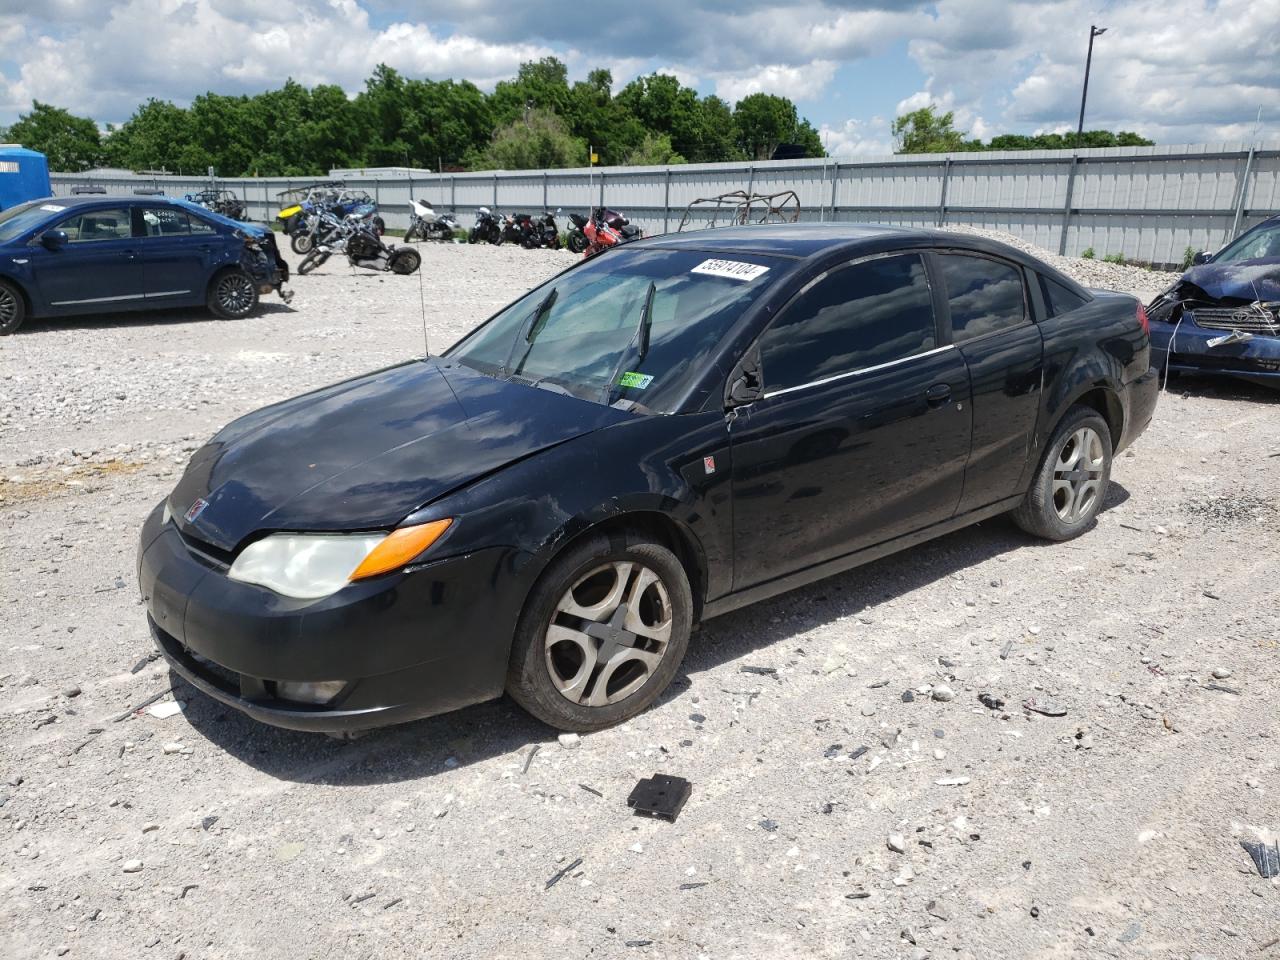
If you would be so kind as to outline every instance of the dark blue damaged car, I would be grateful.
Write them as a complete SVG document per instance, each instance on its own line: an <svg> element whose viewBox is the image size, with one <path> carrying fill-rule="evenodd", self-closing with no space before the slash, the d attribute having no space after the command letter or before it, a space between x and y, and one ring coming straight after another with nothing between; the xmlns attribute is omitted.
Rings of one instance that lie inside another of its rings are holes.
<svg viewBox="0 0 1280 960"><path fill-rule="evenodd" d="M1198 254L1194 265L1174 285L1154 299L1148 309L1154 362L1160 370L1229 376L1280 389L1280 217L1274 217L1252 228L1215 254Z"/></svg>

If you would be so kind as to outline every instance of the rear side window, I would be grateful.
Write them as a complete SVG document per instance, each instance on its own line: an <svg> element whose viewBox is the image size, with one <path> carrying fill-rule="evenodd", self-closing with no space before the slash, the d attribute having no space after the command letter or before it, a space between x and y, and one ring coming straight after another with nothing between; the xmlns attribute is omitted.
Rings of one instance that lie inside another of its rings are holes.
<svg viewBox="0 0 1280 960"><path fill-rule="evenodd" d="M1021 270L1011 265L983 257L947 253L938 255L949 304L954 343L960 343L993 332L1018 326L1028 321Z"/></svg>
<svg viewBox="0 0 1280 960"><path fill-rule="evenodd" d="M1059 283L1041 275L1040 281L1049 317L1058 316L1076 309L1086 304L1089 300Z"/></svg>
<svg viewBox="0 0 1280 960"><path fill-rule="evenodd" d="M141 212L147 237L165 237L199 235L206 235L214 232L210 225L182 210L169 207L146 208Z"/></svg>
<svg viewBox="0 0 1280 960"><path fill-rule="evenodd" d="M934 348L937 344L934 311L925 266L920 255L910 254L863 261L835 270L793 301L761 338L761 358L767 391L791 388L911 356Z"/></svg>
<svg viewBox="0 0 1280 960"><path fill-rule="evenodd" d="M125 208L115 209L95 210L76 215L62 222L57 228L65 232L70 243L84 243L132 238L131 212Z"/></svg>

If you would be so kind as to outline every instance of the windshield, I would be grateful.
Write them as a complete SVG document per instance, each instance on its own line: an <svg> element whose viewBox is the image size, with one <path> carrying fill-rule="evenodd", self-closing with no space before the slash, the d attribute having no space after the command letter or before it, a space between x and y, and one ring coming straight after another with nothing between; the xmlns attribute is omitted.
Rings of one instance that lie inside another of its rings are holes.
<svg viewBox="0 0 1280 960"><path fill-rule="evenodd" d="M1240 238L1213 258L1214 263L1238 262L1250 260L1280 258L1280 222L1269 227L1259 229Z"/></svg>
<svg viewBox="0 0 1280 960"><path fill-rule="evenodd" d="M629 399L657 412L672 412L692 380L701 373L705 359L744 311L783 273L786 262L772 257L734 253L718 258L705 252L652 249L618 250L600 256L528 293L447 352L447 356L491 376L555 388L603 404Z"/></svg>
<svg viewBox="0 0 1280 960"><path fill-rule="evenodd" d="M50 214L66 209L51 198L25 203L0 212L0 242L7 242L40 225L49 218Z"/></svg>

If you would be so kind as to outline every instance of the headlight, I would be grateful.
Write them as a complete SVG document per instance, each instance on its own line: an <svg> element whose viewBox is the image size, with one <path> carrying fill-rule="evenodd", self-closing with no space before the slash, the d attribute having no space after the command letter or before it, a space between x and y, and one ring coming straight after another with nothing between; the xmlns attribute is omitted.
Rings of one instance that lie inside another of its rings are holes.
<svg viewBox="0 0 1280 960"><path fill-rule="evenodd" d="M280 594L300 599L316 599L330 595L352 581L379 575L402 567L428 548L447 530L453 521L446 519L384 533L342 534L275 534L252 543L241 552L228 571L229 578L266 587Z"/></svg>

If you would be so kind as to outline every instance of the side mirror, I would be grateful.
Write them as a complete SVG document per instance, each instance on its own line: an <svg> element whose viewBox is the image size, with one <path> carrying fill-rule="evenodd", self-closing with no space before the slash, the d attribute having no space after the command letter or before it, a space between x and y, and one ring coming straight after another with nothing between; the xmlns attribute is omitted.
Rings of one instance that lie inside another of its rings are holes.
<svg viewBox="0 0 1280 960"><path fill-rule="evenodd" d="M754 350L741 360L731 376L726 391L725 402L726 410L756 402L763 394L763 387L758 350Z"/></svg>
<svg viewBox="0 0 1280 960"><path fill-rule="evenodd" d="M42 245L51 251L60 249L69 242L69 238L66 232L59 230L51 230L44 233L41 238Z"/></svg>
<svg viewBox="0 0 1280 960"><path fill-rule="evenodd" d="M1192 266L1201 265L1209 262L1211 258L1211 254L1205 251L1199 251L1192 257Z"/></svg>

